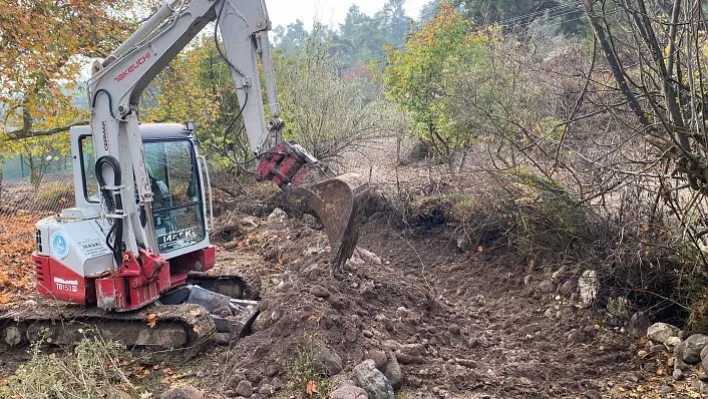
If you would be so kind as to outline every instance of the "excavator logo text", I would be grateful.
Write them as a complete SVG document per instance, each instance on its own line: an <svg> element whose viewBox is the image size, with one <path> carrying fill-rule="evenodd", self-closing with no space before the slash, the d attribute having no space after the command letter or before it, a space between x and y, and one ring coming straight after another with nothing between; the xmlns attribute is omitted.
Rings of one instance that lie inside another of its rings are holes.
<svg viewBox="0 0 708 399"><path fill-rule="evenodd" d="M151 58L150 51L137 60L134 64L131 65L117 76L115 78L115 82L120 82L137 69L148 60Z"/></svg>

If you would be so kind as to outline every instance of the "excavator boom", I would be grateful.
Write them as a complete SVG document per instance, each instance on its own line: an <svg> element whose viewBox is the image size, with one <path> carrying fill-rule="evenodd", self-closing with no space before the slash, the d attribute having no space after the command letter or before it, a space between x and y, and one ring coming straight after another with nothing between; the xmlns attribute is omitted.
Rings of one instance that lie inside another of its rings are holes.
<svg viewBox="0 0 708 399"><path fill-rule="evenodd" d="M308 202L323 222L332 250L332 265L336 269L352 256L358 238L359 204L368 190L368 183L356 173L336 176L297 143L284 142L268 32L271 26L264 0L168 0L107 58L94 63L89 86L90 126L72 128L71 134L76 207L64 210L61 215L37 222L37 248L33 255L37 291L48 299L76 304L81 307L37 314L25 308L11 314L0 311L0 336L8 346L20 346L30 340L34 325L63 327L52 332L54 342L68 341L75 335L64 328L71 323L55 323L65 319L109 334L116 322L131 324L128 345L154 347L182 345L193 346L212 330L237 336L243 333L258 312L258 290L253 278L242 276L215 276L206 272L215 268L215 248L209 241L210 190L207 163L194 142L194 125L142 124L138 118L141 94L159 72L163 70L196 35L213 22L215 45L231 72L252 154L259 161L255 179L272 181L289 194ZM267 123L258 64L262 67L269 117ZM157 321L160 329L141 331ZM220 31L224 47L216 38ZM159 337L171 337L165 344Z"/></svg>

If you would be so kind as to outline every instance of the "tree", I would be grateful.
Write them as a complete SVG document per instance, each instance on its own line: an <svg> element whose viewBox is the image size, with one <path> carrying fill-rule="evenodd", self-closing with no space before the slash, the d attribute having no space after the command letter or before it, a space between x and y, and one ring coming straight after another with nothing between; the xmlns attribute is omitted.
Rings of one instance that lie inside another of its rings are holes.
<svg viewBox="0 0 708 399"><path fill-rule="evenodd" d="M399 51L389 46L387 60L388 65L384 77L388 97L410 112L415 123L414 134L433 148L438 155L446 159L453 155L454 151L467 141L467 132L451 132L445 130L446 120L444 109L450 93L454 88L445 85L443 81L444 72L449 58L454 57L466 51L467 23L448 1L440 4L440 11L437 16L409 38L405 51Z"/></svg>
<svg viewBox="0 0 708 399"><path fill-rule="evenodd" d="M359 68L353 68L340 77L341 66L331 54L329 41L319 38L320 32L314 30L304 45L293 54L276 53L276 78L278 82L281 105L283 110L282 117L286 123L285 137L290 140L294 140L307 149L321 161L336 165L341 159L340 155L347 151L359 151L364 149L371 139L382 136L392 129L398 114L381 98L380 91L376 93L366 89L371 87L372 77Z"/></svg>
<svg viewBox="0 0 708 399"><path fill-rule="evenodd" d="M571 0L452 0L453 5L462 12L465 18L470 19L478 25L488 25L503 23L507 28L515 30L524 30L535 21L541 19L552 20L554 24L558 24L565 33L580 34L584 32L584 22L581 18L582 12L577 1Z"/></svg>
<svg viewBox="0 0 708 399"><path fill-rule="evenodd" d="M20 138L53 134L68 130L68 126L81 121L74 112L65 113L72 108L72 96L68 94L76 89L75 82L85 59L104 56L108 54L117 40L124 36L127 24L120 20L121 10L131 5L124 0L112 0L103 2L38 0L31 2L21 1L0 3L0 103L6 107L4 118L0 125L0 142Z"/></svg>

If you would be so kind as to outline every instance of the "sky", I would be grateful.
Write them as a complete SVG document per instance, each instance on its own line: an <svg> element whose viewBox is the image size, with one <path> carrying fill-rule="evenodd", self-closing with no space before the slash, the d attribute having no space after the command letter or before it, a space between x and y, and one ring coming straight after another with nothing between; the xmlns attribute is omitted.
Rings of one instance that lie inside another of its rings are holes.
<svg viewBox="0 0 708 399"><path fill-rule="evenodd" d="M270 19L274 27L278 25L286 26L298 19L303 21L307 30L311 29L313 21L315 18L326 25L330 25L335 28L344 21L347 11L352 4L358 5L361 11L369 15L372 15L383 7L385 0L265 0L268 10ZM429 0L406 0L404 6L408 15L417 19L420 10Z"/></svg>

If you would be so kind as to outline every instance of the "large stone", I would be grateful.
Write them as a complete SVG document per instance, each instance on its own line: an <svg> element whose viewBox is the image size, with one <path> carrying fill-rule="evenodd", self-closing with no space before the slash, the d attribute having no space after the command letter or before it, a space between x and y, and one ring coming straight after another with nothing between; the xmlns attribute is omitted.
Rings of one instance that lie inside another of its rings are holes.
<svg viewBox="0 0 708 399"><path fill-rule="evenodd" d="M686 363L692 365L700 363L701 359L700 355L702 350L708 345L708 336L700 334L696 334L689 337L684 341L677 345L674 350L675 355Z"/></svg>
<svg viewBox="0 0 708 399"><path fill-rule="evenodd" d="M287 220L288 218L287 214L281 209L279 208L275 208L272 213L268 216L268 221L270 222L275 221L279 221L281 222Z"/></svg>
<svg viewBox="0 0 708 399"><path fill-rule="evenodd" d="M316 367L320 368L329 376L334 376L340 373L343 368L343 362L339 355L332 349L323 345L319 345L313 351L313 362Z"/></svg>
<svg viewBox="0 0 708 399"><path fill-rule="evenodd" d="M343 386L337 389L331 393L331 399L368 399L367 392L363 389L359 387L346 385L348 386Z"/></svg>
<svg viewBox="0 0 708 399"><path fill-rule="evenodd" d="M251 382L247 380L242 380L234 390L235 393L240 396L248 398L252 396L253 394L253 388Z"/></svg>
<svg viewBox="0 0 708 399"><path fill-rule="evenodd" d="M379 256L372 252L366 249L357 246L356 250L360 256L362 260L363 260L368 263L375 265L379 265L379 266L383 264L382 260Z"/></svg>
<svg viewBox="0 0 708 399"><path fill-rule="evenodd" d="M555 291L555 287L552 281L550 280L545 280L538 284L538 291L543 294L550 294L554 292Z"/></svg>
<svg viewBox="0 0 708 399"><path fill-rule="evenodd" d="M648 329L651 325L651 322L648 316L643 312L635 312L630 319L627 330L630 335L636 338L640 338L646 336Z"/></svg>
<svg viewBox="0 0 708 399"><path fill-rule="evenodd" d="M708 358L708 346L707 346L701 351L700 355L702 362L707 356ZM708 373L708 368L706 368L705 369Z"/></svg>
<svg viewBox="0 0 708 399"><path fill-rule="evenodd" d="M173 388L163 393L160 397L162 399L202 399L203 397L202 392L190 386L183 387Z"/></svg>
<svg viewBox="0 0 708 399"><path fill-rule="evenodd" d="M331 295L329 291L324 287L320 285L315 285L311 287L310 292L310 293L316 297L321 298L326 298L330 296Z"/></svg>
<svg viewBox="0 0 708 399"><path fill-rule="evenodd" d="M400 366L397 360L395 355L389 351L387 355L388 361L385 367L384 374L391 384L394 390L397 390L401 388L403 384L403 380L402 371Z"/></svg>
<svg viewBox="0 0 708 399"><path fill-rule="evenodd" d="M678 337L676 336L668 338L666 341L665 340L663 346L668 350L672 352L676 346L682 342L682 340Z"/></svg>
<svg viewBox="0 0 708 399"><path fill-rule="evenodd" d="M578 284L580 294L580 298L583 306L588 307L596 301L599 290L599 282L597 274L594 270L586 270L579 279Z"/></svg>
<svg viewBox="0 0 708 399"><path fill-rule="evenodd" d="M353 368L354 379L360 387L365 390L369 399L394 399L394 390L389 381L383 373L377 369L374 361L369 359Z"/></svg>
<svg viewBox="0 0 708 399"><path fill-rule="evenodd" d="M652 325L648 328L647 333L647 337L652 341L656 343L663 343L671 337L677 337L679 330L677 327L664 323L659 322Z"/></svg>
<svg viewBox="0 0 708 399"><path fill-rule="evenodd" d="M385 352L380 350L371 350L369 353L369 359L373 359L375 363L377 368L382 371L385 370L385 367L387 363L387 357Z"/></svg>

